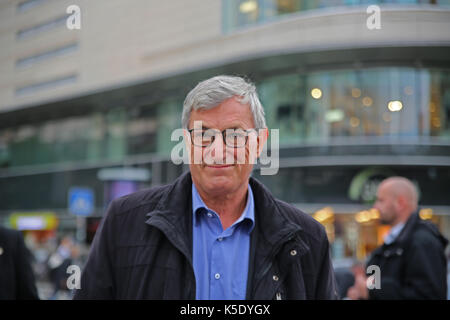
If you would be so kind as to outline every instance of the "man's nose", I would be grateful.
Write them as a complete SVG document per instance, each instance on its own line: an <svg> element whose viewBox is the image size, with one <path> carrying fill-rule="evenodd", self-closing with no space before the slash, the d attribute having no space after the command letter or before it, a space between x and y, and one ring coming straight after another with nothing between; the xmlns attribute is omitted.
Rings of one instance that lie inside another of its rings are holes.
<svg viewBox="0 0 450 320"><path fill-rule="evenodd" d="M214 139L213 143L210 146L211 157L213 158L216 163L223 163L223 162L226 157L226 145L223 140L223 136L221 134L217 134ZM222 162L217 162L217 161L221 161Z"/></svg>
<svg viewBox="0 0 450 320"><path fill-rule="evenodd" d="M379 205L378 201L375 201L372 207L372 208L378 210L376 211L380 212Z"/></svg>

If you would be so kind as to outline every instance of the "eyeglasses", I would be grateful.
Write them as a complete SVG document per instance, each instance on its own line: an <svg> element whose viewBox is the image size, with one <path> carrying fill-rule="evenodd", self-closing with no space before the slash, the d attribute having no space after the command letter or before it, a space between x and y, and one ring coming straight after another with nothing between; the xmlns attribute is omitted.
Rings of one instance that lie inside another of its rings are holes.
<svg viewBox="0 0 450 320"><path fill-rule="evenodd" d="M221 131L214 129L191 129L187 131L191 134L190 135L192 143L196 146L204 148L209 146L213 143L215 139L218 134L222 135L223 140L226 146L234 148L242 148L247 144L249 133L256 131L256 129L246 129L248 130L240 129L226 129Z"/></svg>

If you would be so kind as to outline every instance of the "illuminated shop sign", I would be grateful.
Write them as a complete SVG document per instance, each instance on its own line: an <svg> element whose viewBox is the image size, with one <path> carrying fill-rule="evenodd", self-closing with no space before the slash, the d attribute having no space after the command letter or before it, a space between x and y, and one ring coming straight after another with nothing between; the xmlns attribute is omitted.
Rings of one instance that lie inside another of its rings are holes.
<svg viewBox="0 0 450 320"><path fill-rule="evenodd" d="M10 215L10 224L12 228L19 230L54 230L58 225L58 219L55 213L51 212L15 212Z"/></svg>

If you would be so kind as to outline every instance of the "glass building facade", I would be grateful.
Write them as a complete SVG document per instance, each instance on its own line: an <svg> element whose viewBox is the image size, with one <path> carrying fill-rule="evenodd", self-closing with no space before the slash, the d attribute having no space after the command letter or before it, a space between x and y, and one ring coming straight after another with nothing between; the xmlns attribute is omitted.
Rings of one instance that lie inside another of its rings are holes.
<svg viewBox="0 0 450 320"><path fill-rule="evenodd" d="M450 74L449 70L399 67L378 67L374 68L332 70L303 73L281 74L259 79L257 85L261 101L265 108L267 125L272 129L279 129L280 147L286 147L329 143L331 139L354 141L369 137L378 142L388 142L393 138L411 142L423 141L448 144L450 140ZM47 164L78 163L93 163L107 161L120 161L135 155L156 154L169 159L170 152L177 142L170 141L172 130L182 127L180 123L183 96L171 96L149 105L110 108L106 113L93 111L84 115L27 123L14 127L0 129L0 168L9 168Z"/></svg>
<svg viewBox="0 0 450 320"><path fill-rule="evenodd" d="M279 129L280 157L280 169L276 175L261 175L257 169L252 174L266 184L276 197L294 204L308 213L322 214L323 208L332 208L337 214L323 220L332 244L333 256L339 258L350 256L363 257L377 246L386 229L372 219L358 223L356 218L364 206L370 206L378 181L390 175L400 175L408 177L421 187L421 203L429 206L447 208L449 204L445 192L450 189L450 171L448 167L427 162L429 156L450 157L450 69L391 66L323 69L306 72L278 72L258 77L255 82L264 108L269 129ZM2 192L0 211L5 219L9 214L23 211L50 210L58 214L62 225L70 226L72 221L68 212L67 194L72 186L88 186L95 194L95 217L101 217L108 202L106 183L99 178L99 171L103 168L130 166L151 171L151 179L137 182L131 187L138 189L172 181L188 167L172 164L169 153L180 142L171 140L172 131L181 127L181 113L183 100L192 83L169 95L135 104L116 105L105 110L94 107L87 112L69 115L62 113L47 119L43 116L0 129L0 188ZM357 162L364 157L388 159L393 155L402 155L408 158L408 165L383 160L378 164ZM369 170L373 172L371 178L354 193L356 177ZM433 219L444 228L449 222L444 216L434 215ZM411 160L415 157L422 159L415 165Z"/></svg>
<svg viewBox="0 0 450 320"><path fill-rule="evenodd" d="M439 70L391 67L381 67L355 70L335 70L314 72L306 74L291 74L265 79L259 84L261 99L265 107L267 120L269 127L280 129L280 145L289 145L326 142L330 137L380 137L381 139L393 137L421 138L437 137L442 141L450 141L450 72L443 70Z"/></svg>
<svg viewBox="0 0 450 320"><path fill-rule="evenodd" d="M172 131L180 126L179 116L182 100L173 99L169 98L157 104L130 108L122 107L115 107L103 113L94 111L86 115L40 121L0 130L0 167L7 168L48 164L55 164L87 162L92 164L101 161L119 161L133 155L150 153L169 154L171 149L170 136Z"/></svg>
<svg viewBox="0 0 450 320"><path fill-rule="evenodd" d="M404 6L431 5L446 7L450 6L450 0L223 0L223 30L226 32L231 32L244 27L275 21L281 18L313 10L323 9L334 10L344 7L349 7L364 6L365 9L370 5L400 5Z"/></svg>

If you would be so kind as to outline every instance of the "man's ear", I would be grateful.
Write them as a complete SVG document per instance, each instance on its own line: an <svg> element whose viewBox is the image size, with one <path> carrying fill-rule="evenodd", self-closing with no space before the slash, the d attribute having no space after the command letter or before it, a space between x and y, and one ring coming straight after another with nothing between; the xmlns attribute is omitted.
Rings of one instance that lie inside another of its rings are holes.
<svg viewBox="0 0 450 320"><path fill-rule="evenodd" d="M190 134L187 129L184 129L183 127L183 133L184 141L186 145L186 147L190 148L191 143Z"/></svg>
<svg viewBox="0 0 450 320"><path fill-rule="evenodd" d="M408 201L404 195L399 195L396 201L396 204L398 209L403 211L409 207L409 205Z"/></svg>
<svg viewBox="0 0 450 320"><path fill-rule="evenodd" d="M258 129L258 148L257 152L258 158L259 158L265 145L267 141L269 136L269 132L268 128L261 128L263 129Z"/></svg>

